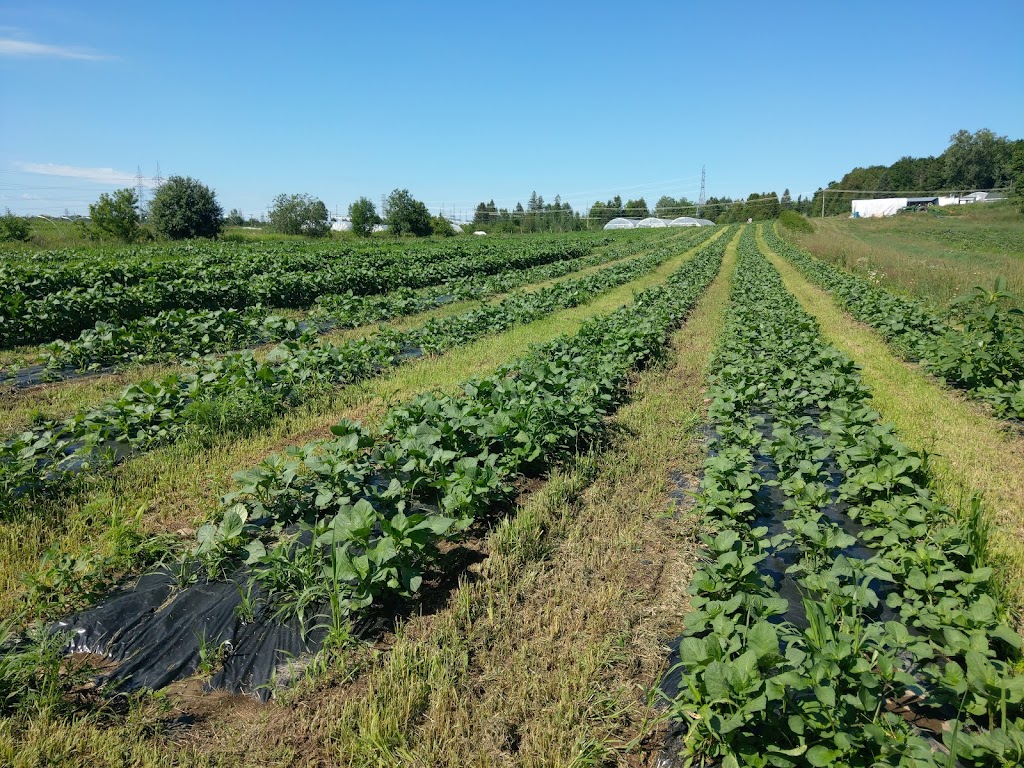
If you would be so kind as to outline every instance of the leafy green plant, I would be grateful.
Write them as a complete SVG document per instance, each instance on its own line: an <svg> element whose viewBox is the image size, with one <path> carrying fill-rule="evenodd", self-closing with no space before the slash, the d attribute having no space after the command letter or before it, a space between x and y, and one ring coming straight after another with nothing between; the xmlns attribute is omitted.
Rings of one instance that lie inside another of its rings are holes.
<svg viewBox="0 0 1024 768"><path fill-rule="evenodd" d="M210 639L204 632L195 632L198 643L198 659L197 672L204 677L210 677L227 659L230 655L232 650L230 642L225 641L220 643Z"/></svg>
<svg viewBox="0 0 1024 768"><path fill-rule="evenodd" d="M69 710L73 704L69 696L73 689L87 682L94 674L93 668L86 664L68 664L64 653L69 639L66 634L54 633L42 625L34 625L21 638L15 634L16 621L8 619L0 623L0 714L5 715L28 710L40 711Z"/></svg>
<svg viewBox="0 0 1024 768"><path fill-rule="evenodd" d="M31 225L28 219L14 214L7 208L4 213L0 218L0 242L19 242L28 241L31 237Z"/></svg>

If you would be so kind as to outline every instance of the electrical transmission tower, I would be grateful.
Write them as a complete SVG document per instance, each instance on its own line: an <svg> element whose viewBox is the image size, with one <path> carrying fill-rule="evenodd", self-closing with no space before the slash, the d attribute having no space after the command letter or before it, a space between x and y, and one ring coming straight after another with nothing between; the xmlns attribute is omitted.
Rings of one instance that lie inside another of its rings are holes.
<svg viewBox="0 0 1024 768"><path fill-rule="evenodd" d="M144 209L144 196L145 188L143 183L145 178L141 173L141 166L137 166L137 173L135 177L136 185L136 189L138 204L140 210Z"/></svg>
<svg viewBox="0 0 1024 768"><path fill-rule="evenodd" d="M157 162L156 167L156 173L153 179L154 188L159 189L162 184L164 180L162 176L159 162Z"/></svg>
<svg viewBox="0 0 1024 768"><path fill-rule="evenodd" d="M702 167L700 190L697 207L697 217L699 219L701 207L705 205L705 167L703 164Z"/></svg>

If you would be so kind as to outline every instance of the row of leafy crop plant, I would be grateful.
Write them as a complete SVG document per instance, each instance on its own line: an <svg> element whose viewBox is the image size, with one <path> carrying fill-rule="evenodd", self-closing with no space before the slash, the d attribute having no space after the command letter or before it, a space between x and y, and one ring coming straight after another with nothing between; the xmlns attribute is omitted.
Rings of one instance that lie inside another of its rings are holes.
<svg viewBox="0 0 1024 768"><path fill-rule="evenodd" d="M363 242L274 242L244 243L214 242L51 251L0 252L0 276L13 292L23 293L29 298L41 298L58 291L104 284L114 289L152 282L169 282L188 277L204 284L222 277L250 278L267 273L292 273L338 268L354 268L359 275L372 268L391 274L397 268L410 264L416 270L435 262L440 273L448 271L450 265L463 261L515 253L520 255L573 243L593 248L614 241L604 233L577 233L544 234L529 238L444 240L440 241L378 240Z"/></svg>
<svg viewBox="0 0 1024 768"><path fill-rule="evenodd" d="M118 323L98 322L70 341L59 340L47 345L45 361L48 368L94 369L130 363L146 363L195 356L298 337L305 328L302 324L268 312L261 304L241 309L172 309L150 316ZM633 240L588 256L569 257L527 268L515 266L493 275L475 272L450 279L438 285L419 289L405 287L383 294L329 294L318 297L306 326L326 330L334 328L353 328L431 309L451 301L478 300L536 282L557 278L585 268L620 259L652 246L651 240Z"/></svg>
<svg viewBox="0 0 1024 768"><path fill-rule="evenodd" d="M262 259L256 246L234 250L230 259L175 258L124 265L112 261L39 267L0 263L0 283L6 288L0 296L0 348L70 338L99 321L118 322L150 316L164 310L243 308L257 304L283 308L310 307L319 296L349 292L360 294L385 293L402 287L421 288L471 274L493 274L515 267L526 268L563 259L586 256L594 246L608 241L577 234L555 238L504 240L476 246L460 242L405 250L365 251L343 254L315 249L296 253L273 251Z"/></svg>
<svg viewBox="0 0 1024 768"><path fill-rule="evenodd" d="M475 521L496 513L511 499L516 478L537 475L554 463L585 450L603 435L609 415L625 397L630 374L663 356L669 337L720 269L726 239L706 245L664 283L638 294L633 303L585 321L576 334L546 343L490 375L468 381L455 394L427 393L391 410L376 435L345 421L333 430L336 438L289 451L237 476L239 487L226 498L221 518L199 530L196 554L206 569L183 579L181 592L146 599L147 590L135 589L64 624L75 632L75 646L126 660L118 672L133 675L128 684L162 685L195 670L205 647L229 648L212 682L251 690L267 684L274 665L258 663L257 658L302 646L279 635L273 626L295 627L314 642L323 641L325 625L333 632L379 603L413 595L438 562L438 544L458 539ZM207 623L202 639L177 627L190 608L221 620ZM114 640L104 633L114 612L122 623ZM247 586L216 590L226 576ZM171 624L174 643L162 642Z"/></svg>
<svg viewBox="0 0 1024 768"><path fill-rule="evenodd" d="M336 345L321 345L312 331L276 346L262 362L250 351L204 360L195 373L171 375L129 386L116 398L58 423L41 423L0 445L0 511L15 508L23 497L60 492L64 480L85 469L96 470L131 453L137 453L207 431L247 429L269 421L285 409L309 400L329 387L355 382L416 355L438 353L534 320L557 310L589 303L596 295L636 279L680 252L671 241L640 256L614 264L595 273L532 291L515 291L501 301L444 318L437 318L409 331L388 331Z"/></svg>
<svg viewBox="0 0 1024 768"><path fill-rule="evenodd" d="M895 295L862 277L851 274L826 263L782 240L773 227L764 227L764 237L772 250L789 260L808 278L830 291L839 303L855 317L875 329L906 358L920 361L927 370L948 383L990 403L998 416L1024 419L1024 312L1007 304L1011 297L1005 290L1005 281L1000 279L991 291L979 286L953 302L947 318L943 318L919 301Z"/></svg>
<svg viewBox="0 0 1024 768"><path fill-rule="evenodd" d="M1006 611L995 597L991 568L984 565L985 529L977 516L962 520L930 491L926 457L908 448L868 405L869 395L852 360L820 339L818 325L786 291L779 275L758 250L750 227L741 240L731 305L710 394L714 435L698 502L714 532L704 537L709 557L691 583L692 607L679 648L681 684L669 708L679 728L675 745L689 765L756 766L1004 766L1024 764L1024 675L1019 674L1021 637L1007 625Z"/></svg>

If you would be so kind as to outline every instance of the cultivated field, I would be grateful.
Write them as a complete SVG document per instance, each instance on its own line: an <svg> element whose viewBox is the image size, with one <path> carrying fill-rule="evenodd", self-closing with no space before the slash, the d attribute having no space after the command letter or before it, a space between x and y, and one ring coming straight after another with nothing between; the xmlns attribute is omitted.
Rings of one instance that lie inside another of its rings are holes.
<svg viewBox="0 0 1024 768"><path fill-rule="evenodd" d="M0 763L14 765L692 766L1004 766L1024 764L1024 621L1024 327L1013 292L1024 288L1024 219L1007 207L951 216L912 215L882 222L815 220L815 232L796 236L772 222L738 226L323 246L298 242L215 244L77 253L19 251L0 256L0 369Z"/></svg>

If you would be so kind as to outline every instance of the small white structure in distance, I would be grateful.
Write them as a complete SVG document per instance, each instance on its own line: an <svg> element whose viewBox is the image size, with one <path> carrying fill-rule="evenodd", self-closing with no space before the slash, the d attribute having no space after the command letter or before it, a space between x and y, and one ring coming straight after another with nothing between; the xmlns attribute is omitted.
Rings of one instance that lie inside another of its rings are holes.
<svg viewBox="0 0 1024 768"><path fill-rule="evenodd" d="M714 222L710 220L702 218L695 219L700 226L715 226Z"/></svg>
<svg viewBox="0 0 1024 768"><path fill-rule="evenodd" d="M605 230L632 229L636 226L633 222L621 217L617 217L609 221L603 228Z"/></svg>
<svg viewBox="0 0 1024 768"><path fill-rule="evenodd" d="M459 224L453 222L449 222L453 229L456 234L462 234L464 231Z"/></svg>
<svg viewBox="0 0 1024 768"><path fill-rule="evenodd" d="M685 216L681 216L669 222L668 226L677 227L681 227L702 226L699 220L695 218Z"/></svg>
<svg viewBox="0 0 1024 768"><path fill-rule="evenodd" d="M853 218L865 218L889 216L894 215L908 205L908 197L892 198L857 200L852 201Z"/></svg>
<svg viewBox="0 0 1024 768"><path fill-rule="evenodd" d="M959 196L939 196L907 198L908 197L859 200L852 200L852 218L867 218L894 215L906 207L921 207L929 205L937 205L941 207L956 205L970 204L978 202L990 202L1005 199L1001 194L989 192L976 192L965 195Z"/></svg>
<svg viewBox="0 0 1024 768"><path fill-rule="evenodd" d="M331 231L347 232L352 230L352 223L350 217L339 217L331 220Z"/></svg>
<svg viewBox="0 0 1024 768"><path fill-rule="evenodd" d="M636 228L656 228L667 227L668 223L664 220L656 217L649 217L643 219L636 224Z"/></svg>
<svg viewBox="0 0 1024 768"><path fill-rule="evenodd" d="M982 191L972 193L959 198L959 204L963 204L977 202L994 202L1008 199L1005 195L997 192L986 192Z"/></svg>
<svg viewBox="0 0 1024 768"><path fill-rule="evenodd" d="M485 236L488 234L484 231L477 230L479 231L473 231L473 235L478 236Z"/></svg>

